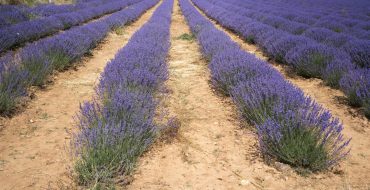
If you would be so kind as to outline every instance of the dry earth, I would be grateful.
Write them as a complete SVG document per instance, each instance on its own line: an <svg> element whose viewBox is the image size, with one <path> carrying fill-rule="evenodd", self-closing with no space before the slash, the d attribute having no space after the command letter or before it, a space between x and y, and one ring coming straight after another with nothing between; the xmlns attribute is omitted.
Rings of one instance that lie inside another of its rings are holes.
<svg viewBox="0 0 370 190"><path fill-rule="evenodd" d="M206 62L201 55L196 41L178 39L182 34L190 32L176 0L172 17L171 34L171 47L168 60L170 75L167 85L172 92L166 105L171 115L176 116L182 124L176 141L170 144L160 146L156 146L141 159L132 184L127 189L238 189L241 180L250 178L260 172L255 168L266 168L263 164L255 160L255 140L253 134L239 129L237 121L234 117L233 107L215 94L209 84L209 73ZM259 184L249 182L248 186L253 188Z"/></svg>
<svg viewBox="0 0 370 190"><path fill-rule="evenodd" d="M117 51L125 45L133 34L137 30L149 19L155 8L150 9L135 22L123 28L123 35L118 35L111 32L104 41L92 53L93 57L85 57L78 65L75 70L71 70L58 74L54 77L53 84L46 87L46 89L35 91L36 98L32 100L24 111L10 119L1 120L4 128L0 133L0 179L1 189L7 190L10 189L59 189L63 185L68 185L71 183L70 176L70 163L68 149L70 134L74 124L73 116L78 112L80 102L91 99L94 93L94 87L98 82L99 77L105 66L108 61L113 58Z"/></svg>
<svg viewBox="0 0 370 190"><path fill-rule="evenodd" d="M172 46L169 55L170 78L168 82L168 87L173 92L167 103L170 113L176 116L182 124L177 141L168 145L156 146L143 157L134 176L134 181L127 189L252 189L328 189L325 183L321 182L321 178L333 178L337 179L335 188L346 188L346 182L337 182L344 178L332 173L317 175L306 178L298 176L286 165L278 164L277 168L266 165L258 153L256 137L251 126L246 129L241 129L236 116L236 110L228 98L218 96L209 84L210 75L207 66L207 62L202 58L196 41L180 40L176 38L184 33L190 33L176 0L171 29L171 42Z"/></svg>

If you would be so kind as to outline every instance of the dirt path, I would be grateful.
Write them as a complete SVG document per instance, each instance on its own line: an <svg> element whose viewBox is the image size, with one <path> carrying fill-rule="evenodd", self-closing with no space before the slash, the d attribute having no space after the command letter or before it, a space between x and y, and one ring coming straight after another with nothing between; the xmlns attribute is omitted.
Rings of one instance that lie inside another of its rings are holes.
<svg viewBox="0 0 370 190"><path fill-rule="evenodd" d="M3 121L4 128L0 133L0 177L1 185L0 189L36 189L55 188L59 189L61 184L67 184L71 183L68 170L70 163L68 158L67 147L69 143L70 136L69 132L72 130L74 123L73 117L79 109L79 103L83 101L91 99L94 93L94 87L97 83L98 79L108 60L112 59L118 50L126 44L135 31L139 29L152 15L154 8L152 8L129 26L125 27L122 35L118 35L114 33L109 34L105 41L96 48L93 52L93 56L84 59L75 70L70 70L63 73L59 73L54 80L54 84L49 86L44 90L36 92L36 98L30 102L26 109L21 113L13 118Z"/></svg>
<svg viewBox="0 0 370 190"><path fill-rule="evenodd" d="M305 78L290 74L289 69L269 60L257 46L245 43L240 37L222 27L211 20L217 28L225 32L246 51L255 55L259 58L269 62L276 69L289 81L301 89L305 94L310 96L330 111L334 116L339 118L343 123L345 128L343 133L347 137L352 137L351 147L352 145L351 157L339 168L341 175L335 175L335 176L328 174L326 175L312 176L314 179L318 177L321 179L313 181L296 176L297 180L297 185L301 183L306 184L314 184L318 182L318 184L332 184L333 189L342 189L347 188L362 189L366 189L370 188L370 182L367 180L370 179L370 162L368 161L370 158L370 142L369 138L370 134L370 122L365 118L363 114L359 114L357 110L345 104L343 100L345 97L343 93L339 90L333 89L324 85L322 80L318 79L305 79ZM316 189L321 186L315 185ZM325 185L321 188L325 189Z"/></svg>
<svg viewBox="0 0 370 190"><path fill-rule="evenodd" d="M169 61L170 77L167 84L172 93L166 103L170 113L180 119L181 125L178 139L173 143L154 147L142 158L134 175L134 182L127 187L132 190L143 189L233 189L245 188L254 189L263 185L264 177L269 173L265 171L275 172L275 170L263 164L256 154L257 150L255 146L256 140L253 134L240 129L231 104L215 94L209 84L210 77L206 62L202 58L196 41L180 40L178 36L190 32L178 5L178 1L175 1L171 30L171 48L169 54ZM278 182L285 179L277 177L276 187L280 187Z"/></svg>

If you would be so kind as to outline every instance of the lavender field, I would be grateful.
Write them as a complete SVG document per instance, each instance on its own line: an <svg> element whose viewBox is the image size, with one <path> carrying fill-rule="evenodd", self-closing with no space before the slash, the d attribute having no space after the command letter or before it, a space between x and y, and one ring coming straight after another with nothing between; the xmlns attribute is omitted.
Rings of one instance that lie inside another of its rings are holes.
<svg viewBox="0 0 370 190"><path fill-rule="evenodd" d="M0 5L0 189L240 189L368 189L370 176L370 71L370 0L347 0L228 0L77 0L71 4Z"/></svg>

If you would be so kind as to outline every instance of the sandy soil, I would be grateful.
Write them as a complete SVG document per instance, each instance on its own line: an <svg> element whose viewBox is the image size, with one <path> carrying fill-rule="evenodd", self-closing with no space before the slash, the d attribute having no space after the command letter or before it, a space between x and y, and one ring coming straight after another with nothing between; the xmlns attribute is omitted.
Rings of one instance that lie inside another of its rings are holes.
<svg viewBox="0 0 370 190"><path fill-rule="evenodd" d="M330 111L333 115L341 120L344 125L344 135L349 138L352 137L351 148L352 146L351 155L341 166L336 169L340 175L333 176L331 172L324 174L309 176L314 179L321 178L316 180L308 180L311 178L304 178L296 176L296 183L298 186L302 185L302 189L307 184L313 184L315 188L322 189L369 189L370 187L370 162L368 161L370 157L370 142L369 138L370 132L370 123L358 109L352 108L345 103L345 95L339 90L333 89L324 85L322 80L318 79L306 79L293 74L289 70L289 68L278 64L276 62L270 61L257 46L245 43L241 38L230 31L223 28L213 21L211 22L215 23L217 28L225 32L246 51L255 55L259 58L267 61L282 74L289 81L304 91L305 94L310 96ZM331 184L328 188L319 184Z"/></svg>
<svg viewBox="0 0 370 190"><path fill-rule="evenodd" d="M149 19L155 9L153 8L144 14L135 22L124 28L123 35L118 35L114 33L109 34L105 41L94 50L91 57L85 57L78 65L75 70L71 70L58 74L54 77L53 84L48 86L45 90L39 90L35 92L36 98L32 100L24 111L10 119L6 119L2 118L1 124L4 128L0 133L0 173L1 189L58 189L71 183L69 170L71 162L69 161L68 147L70 136L70 132L73 128L74 122L73 117L79 109L79 103L83 101L91 99L94 93L94 86L98 83L98 79L108 60L112 59L118 50L124 46L132 35L137 30Z"/></svg>

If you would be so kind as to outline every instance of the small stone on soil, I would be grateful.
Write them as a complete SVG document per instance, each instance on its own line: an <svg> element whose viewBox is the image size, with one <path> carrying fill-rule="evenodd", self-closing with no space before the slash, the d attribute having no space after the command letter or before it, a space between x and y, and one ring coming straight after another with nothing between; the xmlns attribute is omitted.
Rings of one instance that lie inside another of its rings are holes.
<svg viewBox="0 0 370 190"><path fill-rule="evenodd" d="M240 185L245 186L250 184L250 181L245 179L244 179L240 181Z"/></svg>

